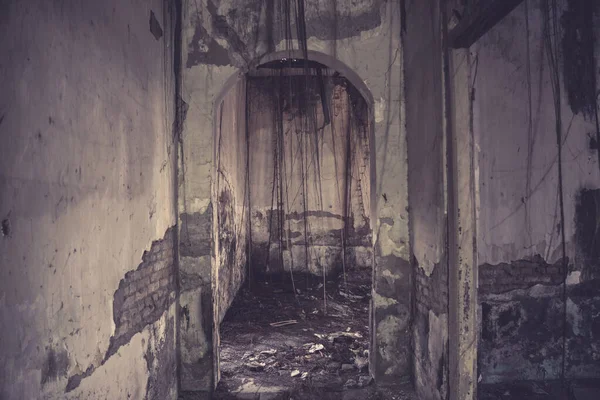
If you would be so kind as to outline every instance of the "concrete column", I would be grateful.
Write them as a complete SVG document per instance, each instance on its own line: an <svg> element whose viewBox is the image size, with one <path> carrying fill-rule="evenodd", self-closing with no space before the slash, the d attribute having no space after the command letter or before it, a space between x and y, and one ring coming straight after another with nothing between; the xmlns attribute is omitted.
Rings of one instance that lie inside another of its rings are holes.
<svg viewBox="0 0 600 400"><path fill-rule="evenodd" d="M476 237L476 206L474 142L472 124L471 59L469 49L465 50L447 50L445 55L446 63L445 72L446 86L446 131L448 142L448 216L450 315L449 325L450 367L450 400L467 400L476 398L477 375L477 282Z"/></svg>

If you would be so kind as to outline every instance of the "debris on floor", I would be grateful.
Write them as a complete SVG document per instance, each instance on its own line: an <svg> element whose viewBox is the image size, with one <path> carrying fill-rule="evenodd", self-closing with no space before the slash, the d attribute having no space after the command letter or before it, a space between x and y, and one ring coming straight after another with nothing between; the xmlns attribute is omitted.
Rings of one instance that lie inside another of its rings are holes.
<svg viewBox="0 0 600 400"><path fill-rule="evenodd" d="M371 284L371 270L348 270L345 283L343 277L326 282L327 292L323 290L322 279L307 275L294 275L296 294L288 277L270 277L254 284L253 290L242 289L231 306L220 328L221 343L220 360L221 378L216 395L218 399L241 398L238 393L251 382L253 387L282 388L279 395L281 399L328 398L324 393L338 393L336 399L340 399L339 392L360 389L369 389L369 393L361 393L362 399L393 398L389 397L375 397L376 391L372 386L373 380L368 371L369 357L369 311ZM314 390L316 397L309 397ZM257 398L267 398L262 394Z"/></svg>

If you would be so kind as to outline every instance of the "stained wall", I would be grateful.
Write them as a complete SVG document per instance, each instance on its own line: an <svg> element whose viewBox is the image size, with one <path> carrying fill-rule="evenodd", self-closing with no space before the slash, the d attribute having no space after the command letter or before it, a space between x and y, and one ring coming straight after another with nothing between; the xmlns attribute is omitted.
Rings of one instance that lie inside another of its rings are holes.
<svg viewBox="0 0 600 400"><path fill-rule="evenodd" d="M213 266L217 264L213 230L216 219L216 206L214 143L215 101L240 75L265 61L272 53L298 48L298 41L285 42L283 34L282 10L278 1L184 1L183 30L184 65L182 99L188 107L183 134L183 152L180 167L179 211L181 226L180 267L186 274L187 285L180 296L181 306L189 311L190 320L181 328L181 380L183 390L210 391L215 382L215 353L218 334L212 312ZM375 351L371 352L371 370L380 381L397 382L410 376L410 322L411 274L408 232L406 146L403 121L401 74L402 56L399 42L401 13L398 3L376 0L349 2L306 1L306 27L309 56L348 76L372 106L375 168L371 168L371 180L375 186L371 200L371 222L374 238L374 305L372 323ZM292 54L283 52L277 58Z"/></svg>
<svg viewBox="0 0 600 400"><path fill-rule="evenodd" d="M598 43L598 11L593 2L558 1L558 9L544 9L544 2L525 1L471 47L470 67L472 80L471 103L472 125L476 140L476 174L478 205L477 243L480 314L479 369L483 382L558 378L564 372L567 377L599 376L600 346L596 318L599 309L598 262L598 192L600 177L596 107ZM561 156L559 160L557 141L561 141ZM561 135L557 140L557 124Z"/></svg>
<svg viewBox="0 0 600 400"><path fill-rule="evenodd" d="M218 107L217 113L218 123L215 127L216 137L216 144L215 155L216 159L217 215L216 225L217 238L216 246L218 250L217 291L215 309L220 323L224 317L226 312L246 278L248 269L247 264L249 222L249 193L247 167L247 159L248 149L246 137L246 110L245 81L241 80L228 91Z"/></svg>
<svg viewBox="0 0 600 400"><path fill-rule="evenodd" d="M101 1L95 2L4 1L0 7L0 51L4 56L0 68L0 217L2 224L0 247L0 393L1 399L96 398L175 399L177 394L175 340L175 269L176 233L174 173L176 149L172 133L174 88L173 65L173 8L167 1Z"/></svg>
<svg viewBox="0 0 600 400"><path fill-rule="evenodd" d="M331 276L352 268L372 268L372 239L370 217L370 133L368 104L346 79L324 76L320 80L314 71L307 79L297 75L287 76L253 77L248 82L249 167L252 243L251 269L257 273L300 272ZM305 106L298 102L298 95L288 91L290 87L296 87L301 92L306 91L308 100ZM332 75L333 71L324 70L325 75Z"/></svg>
<svg viewBox="0 0 600 400"><path fill-rule="evenodd" d="M408 2L406 9L406 26L403 38L403 45L405 61L406 121L408 152L408 187L410 222L410 234L415 291L413 306L413 369L415 388L421 399L445 399L448 393L448 274L446 227L446 205L445 152L441 40L442 40L440 8L426 2Z"/></svg>

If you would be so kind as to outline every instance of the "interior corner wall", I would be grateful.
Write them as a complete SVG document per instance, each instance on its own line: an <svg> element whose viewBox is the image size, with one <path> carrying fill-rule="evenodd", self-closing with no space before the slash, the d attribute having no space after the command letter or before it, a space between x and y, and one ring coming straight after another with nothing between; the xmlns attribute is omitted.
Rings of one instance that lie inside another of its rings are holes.
<svg viewBox="0 0 600 400"><path fill-rule="evenodd" d="M216 230L218 255L216 280L218 282L214 305L217 315L217 322L221 323L228 309L245 280L247 273L248 219L249 213L248 192L246 124L246 89L245 79L240 79L225 95L217 110L216 145L216 150L217 224Z"/></svg>
<svg viewBox="0 0 600 400"><path fill-rule="evenodd" d="M398 3L381 0L362 0L354 2L306 2L306 27L309 58L322 63L346 76L364 94L373 110L374 164L371 169L371 183L376 185L371 201L374 238L374 280L373 309L371 325L373 341L370 364L371 372L380 383L395 383L409 379L411 370L410 327L412 287L408 232L406 148L404 119L400 37L401 10ZM183 391L211 391L215 383L215 355L218 338L212 307L211 266L216 265L214 239L212 233L216 217L213 199L217 198L216 185L211 185L214 169L214 103L239 72L252 69L268 55L277 54L289 57L285 38L281 36L283 21L279 8L265 10L268 2L254 0L241 3L190 0L183 3L183 50L182 101L188 106L182 134L182 156L180 160L179 190L181 319L180 323L181 387ZM296 50L294 56L301 59L301 53ZM298 49L296 40L291 43Z"/></svg>
<svg viewBox="0 0 600 400"><path fill-rule="evenodd" d="M413 324L413 370L415 387L420 399L446 399L448 391L448 281L446 245L445 162L442 68L441 27L439 9L426 2L409 2L406 9L406 30L403 36L403 45L405 61L406 124L408 151L408 193L410 212L410 230L413 259L415 294Z"/></svg>
<svg viewBox="0 0 600 400"><path fill-rule="evenodd" d="M478 217L479 299L481 320L479 370L484 383L529 379L553 379L561 376L563 350L566 354L565 370L567 378L600 377L600 345L597 322L593 316L600 312L598 233L597 227L600 222L600 176L595 109L596 101L581 105L591 85L591 99L598 93L592 82L598 82L599 38L598 9L593 14L594 2L558 1L558 37L543 29L549 22L538 1L529 0L524 2L472 46L474 79L473 122L477 144L479 213ZM565 240L568 265L566 284L566 305L563 298L562 228L559 192L556 119L548 48L543 39L548 37L554 38L561 53L557 70L561 93L559 110L562 118L562 160ZM566 349L563 348L563 325L566 321ZM589 41L588 32L595 32L595 46ZM590 60L595 60L596 69L590 68Z"/></svg>
<svg viewBox="0 0 600 400"><path fill-rule="evenodd" d="M174 189L176 146L172 139L174 84L172 43L174 11L170 2L155 0L146 2L110 0L104 1L57 2L8 0L0 5L0 51L3 55L0 71L0 215L2 227L0 238L0 399L83 398L122 398L177 399L175 338L174 233L175 218Z"/></svg>

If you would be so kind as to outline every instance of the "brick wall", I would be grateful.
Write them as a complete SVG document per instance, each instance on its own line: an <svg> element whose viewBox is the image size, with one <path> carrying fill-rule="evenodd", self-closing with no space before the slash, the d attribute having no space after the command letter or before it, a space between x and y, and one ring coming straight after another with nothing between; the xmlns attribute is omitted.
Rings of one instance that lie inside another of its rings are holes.
<svg viewBox="0 0 600 400"><path fill-rule="evenodd" d="M548 264L541 256L537 255L531 260L519 260L508 263L503 263L496 265L484 264L479 267L479 290L481 294L496 293L502 293L517 289L525 289L533 286L537 284L552 285L556 285L562 283L563 279L563 273L562 260L557 261L555 264Z"/></svg>
<svg viewBox="0 0 600 400"><path fill-rule="evenodd" d="M113 315L116 328L106 357L108 357L118 349L123 343L127 343L134 334L141 331L145 326L156 322L167 309L174 299L175 281L174 256L173 250L174 242L174 229L170 228L163 239L152 242L150 250L144 252L141 263L135 270L129 271L121 281L117 290L114 295Z"/></svg>
<svg viewBox="0 0 600 400"><path fill-rule="evenodd" d="M416 268L415 279L415 301L417 310L421 309L427 312L430 308L437 314L447 313L448 301L448 282L447 271L443 269L444 265L436 265L432 273L428 278L423 268Z"/></svg>
<svg viewBox="0 0 600 400"><path fill-rule="evenodd" d="M174 258L175 232L173 226L166 231L164 238L152 242L151 248L143 253L141 262L136 269L126 273L114 294L113 303L113 317L115 325L115 333L110 339L109 347L100 365L104 364L112 355L116 354L120 347L128 343L135 334L141 332L145 327L158 321L175 299L175 275ZM99 365L91 365L82 373L71 376L67 382L66 392L70 392L80 386L81 381L93 373Z"/></svg>
<svg viewBox="0 0 600 400"><path fill-rule="evenodd" d="M415 377L415 384L418 388L419 396L423 398L438 399L447 398L448 376L447 362L448 364L447 349L448 281L447 266L443 263L436 264L429 277L414 259L414 286L413 341Z"/></svg>

